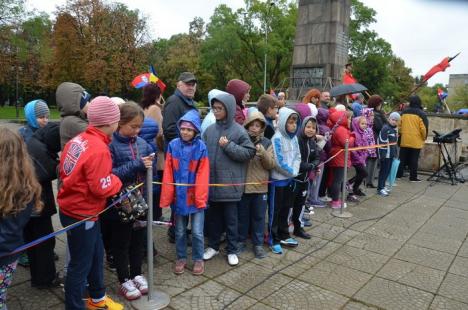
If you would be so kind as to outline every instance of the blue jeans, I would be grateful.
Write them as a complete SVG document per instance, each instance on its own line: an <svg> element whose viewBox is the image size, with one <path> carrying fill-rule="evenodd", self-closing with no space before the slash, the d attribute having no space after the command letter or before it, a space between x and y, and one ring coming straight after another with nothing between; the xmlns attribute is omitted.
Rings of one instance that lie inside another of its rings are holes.
<svg viewBox="0 0 468 310"><path fill-rule="evenodd" d="M94 222L88 221L67 232L68 247L70 252L70 258L65 285L65 305L67 310L81 310L86 308L82 299L87 282L89 284L88 289L90 298L98 299L105 296L105 287L103 277L103 261L104 251L99 220ZM60 212L60 218L61 224L65 227L79 221Z"/></svg>
<svg viewBox="0 0 468 310"><path fill-rule="evenodd" d="M386 180L387 180L389 174L392 166L393 158L382 158L384 159L380 159L380 169L379 173L377 190L379 191L383 189L384 189Z"/></svg>
<svg viewBox="0 0 468 310"><path fill-rule="evenodd" d="M319 197L319 191L321 184L323 172L322 168L320 172L321 173L316 173L315 179L311 180L309 180L308 191L306 202L309 204L315 204L320 201L319 200L318 195Z"/></svg>
<svg viewBox="0 0 468 310"><path fill-rule="evenodd" d="M192 241L192 259L194 262L203 260L204 246L204 210L200 210L200 211L186 216L175 214L175 239L177 259L187 259L187 225L190 216L191 219Z"/></svg>
<svg viewBox="0 0 468 310"><path fill-rule="evenodd" d="M247 238L249 227L251 228L252 238L252 242L254 246L261 245L263 244L263 239L265 223L265 217L267 206L267 193L252 193L246 194L244 193L241 200L238 205L238 242L245 242Z"/></svg>

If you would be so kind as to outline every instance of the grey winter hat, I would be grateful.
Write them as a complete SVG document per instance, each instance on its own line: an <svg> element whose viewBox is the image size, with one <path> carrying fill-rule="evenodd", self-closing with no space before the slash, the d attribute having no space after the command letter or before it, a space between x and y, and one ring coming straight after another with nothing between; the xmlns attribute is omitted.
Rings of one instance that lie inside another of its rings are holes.
<svg viewBox="0 0 468 310"><path fill-rule="evenodd" d="M196 84L197 80L194 74L190 72L184 72L179 75L178 81L181 81L185 83L194 82L195 82Z"/></svg>
<svg viewBox="0 0 468 310"><path fill-rule="evenodd" d="M44 117L44 116L48 117L50 112L48 107L46 103L42 100L37 100L35 105L34 108L35 117L37 118Z"/></svg>

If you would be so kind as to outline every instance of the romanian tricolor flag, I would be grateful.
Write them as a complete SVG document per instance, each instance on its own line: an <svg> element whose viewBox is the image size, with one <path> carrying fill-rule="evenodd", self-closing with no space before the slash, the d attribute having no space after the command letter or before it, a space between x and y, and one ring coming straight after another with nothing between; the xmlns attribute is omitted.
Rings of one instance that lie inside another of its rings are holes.
<svg viewBox="0 0 468 310"><path fill-rule="evenodd" d="M163 93L166 87L166 86L157 76L152 73L143 73L145 74L141 74L134 78L131 84L134 88L141 88L147 85L148 84L153 83L157 85L161 90Z"/></svg>
<svg viewBox="0 0 468 310"><path fill-rule="evenodd" d="M447 98L448 94L447 93L443 91L443 89L439 87L438 90L438 96L441 101L442 101Z"/></svg>

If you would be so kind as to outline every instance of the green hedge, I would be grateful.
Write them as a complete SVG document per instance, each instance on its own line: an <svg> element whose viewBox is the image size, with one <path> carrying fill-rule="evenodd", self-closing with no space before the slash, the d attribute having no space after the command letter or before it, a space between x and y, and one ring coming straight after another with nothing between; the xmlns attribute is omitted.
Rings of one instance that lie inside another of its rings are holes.
<svg viewBox="0 0 468 310"><path fill-rule="evenodd" d="M16 108L13 106L8 106L4 107L0 107L0 119L16 119ZM56 120L60 119L60 115L57 109L51 109L50 112L50 119ZM23 107L19 107L18 109L19 115L19 120L23 120L25 119L24 115L24 111Z"/></svg>

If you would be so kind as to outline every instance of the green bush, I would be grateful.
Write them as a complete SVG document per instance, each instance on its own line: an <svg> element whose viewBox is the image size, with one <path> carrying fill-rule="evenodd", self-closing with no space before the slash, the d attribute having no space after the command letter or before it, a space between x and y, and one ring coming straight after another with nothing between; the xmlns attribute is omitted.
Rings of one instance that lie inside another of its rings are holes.
<svg viewBox="0 0 468 310"><path fill-rule="evenodd" d="M13 106L3 106L5 107L0 107L0 119L6 119L10 120L13 119L17 119L16 114L16 108ZM56 110L55 108L50 110L50 119L55 120L56 120L60 119L60 115L57 109ZM19 115L18 120L25 120L24 112L24 108L22 107L18 107L18 113Z"/></svg>

